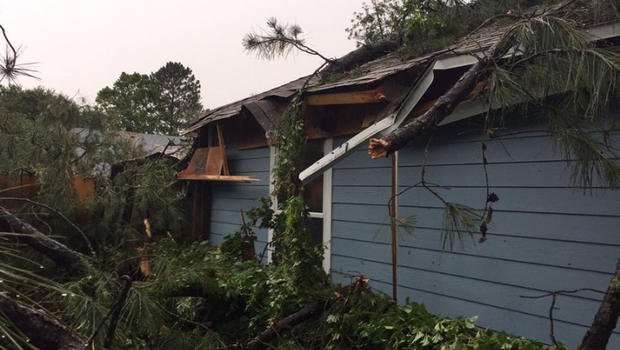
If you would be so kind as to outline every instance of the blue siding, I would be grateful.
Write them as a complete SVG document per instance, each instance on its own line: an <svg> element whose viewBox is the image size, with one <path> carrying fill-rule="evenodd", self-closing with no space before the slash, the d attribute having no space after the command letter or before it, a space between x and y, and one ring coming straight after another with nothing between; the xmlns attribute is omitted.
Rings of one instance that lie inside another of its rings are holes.
<svg viewBox="0 0 620 350"><path fill-rule="evenodd" d="M545 291L590 288L606 290L620 252L620 195L597 181L592 191L571 187L570 172L560 154L554 151L552 141L548 135L531 133L486 141L490 189L499 195L500 201L493 205L495 211L486 242L480 244L468 236L454 244L452 251L443 251L440 238L444 211L441 202L424 190L413 188L399 197L399 217L408 219L413 228L413 234L399 229L399 302L406 298L426 304L429 311L451 317L479 315L478 325L496 330L503 330L549 342L549 322L547 318L550 299L523 299L522 295L539 295ZM387 203L390 195L390 159L371 161L365 149L358 149L334 166L333 188L331 264L333 281L348 284L351 275L362 274L370 278L375 289L391 295L391 264L390 231ZM443 186L438 190L448 201L480 208L485 204L485 188L480 139L439 135L430 147L426 169L426 180ZM588 292L570 296L558 296L555 327L557 338L572 346L579 343L600 304L601 294ZM399 157L399 189L403 190L419 181L424 149L411 146L401 150ZM608 348L620 348L620 330L616 330ZM611 136L620 143L620 133Z"/></svg>
<svg viewBox="0 0 620 350"><path fill-rule="evenodd" d="M212 183L212 207L209 239L215 244L220 244L225 236L238 230L241 224L241 209L245 212L259 204L255 199L259 197L267 197L269 193L269 147L247 150L240 150L229 146L226 151L231 174L252 176L260 179L260 182L246 183ZM255 228L254 230L257 236L255 247L257 256L262 254L267 241L267 230Z"/></svg>

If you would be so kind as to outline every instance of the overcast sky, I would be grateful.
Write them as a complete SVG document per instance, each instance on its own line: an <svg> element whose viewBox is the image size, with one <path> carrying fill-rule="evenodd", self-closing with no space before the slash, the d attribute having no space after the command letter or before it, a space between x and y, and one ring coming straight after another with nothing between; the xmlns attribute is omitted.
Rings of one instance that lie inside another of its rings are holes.
<svg viewBox="0 0 620 350"><path fill-rule="evenodd" d="M328 57L338 57L355 48L355 43L348 39L345 31L355 11L361 8L362 0L134 0L0 0L0 18L13 44L23 46L22 62L37 62L39 81L26 78L19 79L24 88L41 85L63 93L71 97L83 97L92 103L98 90L113 83L121 72L151 73L169 61L177 61L191 68L202 85L202 100L205 107L213 108L263 91L310 73L320 64L322 60L302 54L295 54L283 59L264 61L244 52L240 42L247 32L264 28L266 20L273 16L284 22L299 24L304 31L307 43Z"/></svg>

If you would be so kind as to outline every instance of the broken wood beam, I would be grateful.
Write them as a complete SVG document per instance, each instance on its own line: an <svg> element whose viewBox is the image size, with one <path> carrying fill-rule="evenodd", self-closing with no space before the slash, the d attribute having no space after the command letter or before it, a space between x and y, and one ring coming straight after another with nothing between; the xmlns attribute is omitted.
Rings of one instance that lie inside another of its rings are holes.
<svg viewBox="0 0 620 350"><path fill-rule="evenodd" d="M313 95L305 97L305 104L309 106L328 105L358 104L378 103L388 101L384 93L381 89L374 89L372 90L360 91L333 93Z"/></svg>

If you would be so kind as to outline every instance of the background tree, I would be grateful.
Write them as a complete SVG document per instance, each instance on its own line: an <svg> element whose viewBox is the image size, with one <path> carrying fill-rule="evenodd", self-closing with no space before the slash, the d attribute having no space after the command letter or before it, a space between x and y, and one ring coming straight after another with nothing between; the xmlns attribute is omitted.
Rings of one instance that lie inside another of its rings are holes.
<svg viewBox="0 0 620 350"><path fill-rule="evenodd" d="M96 101L116 122L117 127L128 131L148 133L152 133L156 132L159 124L156 108L159 97L158 87L147 75L136 73L128 74L123 72L114 84L112 88L106 87L99 91L97 95Z"/></svg>
<svg viewBox="0 0 620 350"><path fill-rule="evenodd" d="M156 114L159 120L157 131L171 135L176 135L190 119L194 117L202 110L202 106L200 102L200 83L193 74L191 69L177 62L168 62L166 65L150 75L150 79L157 86L159 95L156 104Z"/></svg>
<svg viewBox="0 0 620 350"><path fill-rule="evenodd" d="M146 133L159 133L173 135L177 135L189 119L201 111L202 107L200 103L200 82L196 80L191 70L180 63L169 62L157 71L148 75L137 73L128 74L123 72L111 88L107 86L98 92L96 101L116 122L117 127L124 130Z"/></svg>

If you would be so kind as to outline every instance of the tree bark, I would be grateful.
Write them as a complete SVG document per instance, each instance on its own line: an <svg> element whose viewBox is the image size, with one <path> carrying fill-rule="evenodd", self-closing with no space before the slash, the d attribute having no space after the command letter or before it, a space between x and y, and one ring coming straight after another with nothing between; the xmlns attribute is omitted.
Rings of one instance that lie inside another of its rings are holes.
<svg viewBox="0 0 620 350"><path fill-rule="evenodd" d="M111 347L111 346L117 326L121 311L123 307L129 291L132 285L132 280L130 276L125 275L120 278L124 281L123 287L120 294L118 299L114 306L114 309L112 314L111 319L105 339L104 343L104 347Z"/></svg>
<svg viewBox="0 0 620 350"><path fill-rule="evenodd" d="M313 302L305 306L300 310L283 318L258 335L247 343L243 349L250 350L254 350L259 349L266 345L282 332L290 329L303 322L319 315L337 300L345 296L361 292L369 289L368 284L369 280L361 277L357 277L355 282L347 286L340 288L335 294L335 296L327 300Z"/></svg>
<svg viewBox="0 0 620 350"><path fill-rule="evenodd" d="M4 208L0 206L0 228L6 232L21 233L20 240L39 252L45 255L58 265L64 267L75 277L82 277L90 273L93 269L86 256L47 236L39 231L31 225L23 221Z"/></svg>
<svg viewBox="0 0 620 350"><path fill-rule="evenodd" d="M488 74L486 67L489 61L488 59L481 59L475 64L454 84L450 90L440 97L435 103L427 112L401 127L397 129L386 137L381 139L373 138L370 140L369 153L373 159L384 157L402 148L411 140L434 128L444 119L451 114L458 105L461 102L473 91L478 81L485 79ZM489 51L494 53L495 46Z"/></svg>
<svg viewBox="0 0 620 350"><path fill-rule="evenodd" d="M321 79L325 79L332 74L334 74L348 71L358 66L373 60L393 51L400 45L397 41L387 41L382 41L372 45L365 45L332 62L320 72Z"/></svg>
<svg viewBox="0 0 620 350"><path fill-rule="evenodd" d="M317 301L307 305L300 310L282 319L247 343L244 349L249 350L261 349L265 344L267 344L283 331L288 330L301 323L311 318L320 314L327 304L327 302L321 302Z"/></svg>
<svg viewBox="0 0 620 350"><path fill-rule="evenodd" d="M47 316L44 312L25 306L0 293L0 312L6 316L29 340L30 344L46 350L84 350L87 343L87 339L73 331L69 328L58 321Z"/></svg>
<svg viewBox="0 0 620 350"><path fill-rule="evenodd" d="M584 337L579 350L605 350L610 337L617 324L620 313L620 258L616 266L615 274L613 275L602 303L597 313L591 326Z"/></svg>
<svg viewBox="0 0 620 350"><path fill-rule="evenodd" d="M486 79L489 73L488 68L489 64L505 55L513 45L508 45L504 43L513 31L511 27L486 51L486 55L475 64L444 94L438 100L427 112L401 127L386 137L381 139L371 138L369 146L369 153L373 159L384 157L405 146L407 142L435 127L444 119L451 114L454 110L474 89L477 82ZM558 15L577 0L566 0L561 3L550 7L535 17L541 18L545 16ZM483 27L494 18L493 16L483 23ZM523 18L525 17L511 15L512 18Z"/></svg>

